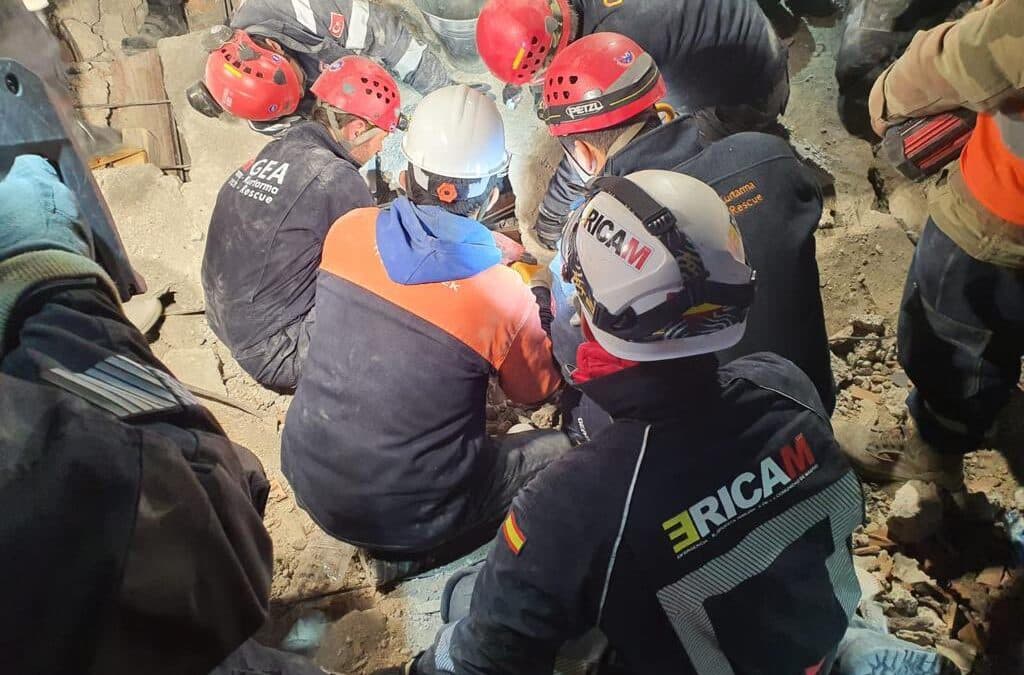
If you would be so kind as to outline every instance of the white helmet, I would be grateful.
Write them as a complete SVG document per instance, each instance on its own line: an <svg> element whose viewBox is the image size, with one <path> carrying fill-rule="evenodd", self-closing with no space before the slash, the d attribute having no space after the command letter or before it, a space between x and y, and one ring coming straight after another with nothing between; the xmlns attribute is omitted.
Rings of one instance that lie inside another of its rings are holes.
<svg viewBox="0 0 1024 675"><path fill-rule="evenodd" d="M596 178L588 183L585 203L571 215L563 241L564 277L575 284L583 315L598 343L616 357L637 361L657 361L709 353L731 347L743 337L748 309L753 299L755 273L746 263L742 239L728 209L712 188L696 179L676 172L651 170L634 173L624 178L611 176Z"/></svg>
<svg viewBox="0 0 1024 675"><path fill-rule="evenodd" d="M509 155L506 149L503 122L495 102L484 94L463 84L438 89L425 96L415 109L402 143L403 152L413 167L412 177L423 189L428 189L427 173L440 178L461 179L456 183L438 183L448 187L455 185L458 189L457 199L471 198L483 193L494 177L503 174L508 167Z"/></svg>

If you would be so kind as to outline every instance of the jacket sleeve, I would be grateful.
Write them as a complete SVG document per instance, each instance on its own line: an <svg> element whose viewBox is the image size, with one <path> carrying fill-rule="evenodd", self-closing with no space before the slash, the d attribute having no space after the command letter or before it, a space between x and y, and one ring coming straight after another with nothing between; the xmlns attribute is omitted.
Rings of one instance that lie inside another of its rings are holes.
<svg viewBox="0 0 1024 675"><path fill-rule="evenodd" d="M504 393L517 404L532 404L542 402L557 392L563 381L554 363L551 341L542 323L538 303L533 294L523 284L522 291L529 300L524 311L525 317L498 371L500 385Z"/></svg>
<svg viewBox="0 0 1024 675"><path fill-rule="evenodd" d="M981 111L992 110L1024 88L1024 37L1020 34L1024 21L1024 4L1018 0L994 0L989 6L970 13L960 21L945 23L916 35L904 54L879 77L872 90L869 103L872 119L893 123L909 118L926 116L960 107Z"/></svg>
<svg viewBox="0 0 1024 675"><path fill-rule="evenodd" d="M51 522L11 548L28 551L44 545L47 534L82 519L102 498L128 487L134 500L62 535L62 551L99 550L111 563L116 582L104 602L109 606L89 648L95 672L207 672L259 628L266 619L271 576L271 542L261 522L269 487L259 461L247 450L228 441L215 419L171 376L152 353L144 337L125 318L113 295L98 278L53 278L22 293L7 324L9 350L1 357L0 375L47 395L46 410L19 410L20 405L33 405L13 397L4 402L4 412L18 419L44 413L73 429L80 425L94 435L28 434L18 447L39 447L56 458L54 464L38 463L19 479L31 485L55 485L52 501L23 501L18 508L38 522ZM93 570L65 569L73 586L98 587L105 577ZM106 537L111 522L128 517L123 543ZM113 471L111 457L134 465L134 474ZM55 498L59 494L78 495L85 503ZM88 484L86 494L70 491Z"/></svg>
<svg viewBox="0 0 1024 675"><path fill-rule="evenodd" d="M437 55L422 42L414 37L407 22L397 10L382 3L365 0L352 0L344 38L344 48L378 59L400 79L421 93L427 93L451 83L449 76Z"/></svg>
<svg viewBox="0 0 1024 675"><path fill-rule="evenodd" d="M417 661L416 674L456 673L460 675L550 675L560 646L596 625L598 605L609 561L617 520L612 513L617 495L610 495L602 502L595 495L581 494L579 474L587 472L577 462L563 461L548 468L517 496L475 585L469 616L443 629L434 646ZM585 445L571 453L589 452Z"/></svg>

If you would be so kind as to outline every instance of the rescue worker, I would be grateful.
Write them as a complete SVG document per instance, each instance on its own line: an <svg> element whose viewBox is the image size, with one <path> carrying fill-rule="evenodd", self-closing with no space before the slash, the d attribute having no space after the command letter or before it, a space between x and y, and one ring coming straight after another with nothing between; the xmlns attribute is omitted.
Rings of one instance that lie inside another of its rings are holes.
<svg viewBox="0 0 1024 675"><path fill-rule="evenodd" d="M791 360L811 378L827 411L831 414L835 398L813 235L821 216L822 197L813 179L784 140L767 134L746 131L709 144L701 135L697 120L685 115L663 125L655 107L665 91L656 63L641 47L625 36L604 33L587 36L567 47L548 68L541 114L582 180L601 175L622 175L644 169L666 169L688 174L712 186L726 202L744 236L747 254L759 273L759 292L751 311L752 323L741 341L718 355L723 363L753 352L771 351ZM572 290L556 283L553 290L558 309L552 329L555 352L567 381L573 381L578 346L583 339L570 302ZM585 398L572 410L576 398L568 395L562 398L574 433L587 440L611 422L607 415ZM571 117L567 111L586 103L590 90L604 91L603 107ZM626 65L618 57L624 52L634 53L634 59ZM620 249L625 259L636 253ZM625 244L619 240L609 240L618 248Z"/></svg>
<svg viewBox="0 0 1024 675"><path fill-rule="evenodd" d="M496 374L506 397L523 404L541 403L557 391L561 383L535 297L516 272L506 267L491 232L474 219L497 197L496 186L508 163L502 120L492 99L460 84L425 96L415 111L402 146L409 164L404 179L408 194L385 209L358 209L339 219L327 235L317 287L317 316L304 373L287 416L282 442L282 466L299 501L326 533L367 550L371 574L379 587L454 558L490 540L516 492L542 468L570 446L564 433L538 430L492 439L485 434L485 405L490 375Z"/></svg>
<svg viewBox="0 0 1024 675"><path fill-rule="evenodd" d="M961 14L974 4L974 0L966 2L959 0L849 0L843 15L841 38L836 58L835 75L838 85L838 107L840 118L845 128L852 134L869 141L874 141L868 110L868 96L875 81L881 73L899 57L917 30L931 28L951 15Z"/></svg>
<svg viewBox="0 0 1024 675"><path fill-rule="evenodd" d="M515 86L540 85L553 58L575 40L600 32L615 32L632 38L662 68L667 89L666 101L679 112L692 112L709 138L719 138L738 131L754 130L785 134L777 119L785 110L789 95L787 52L756 2L729 0L653 0L618 2L595 0L490 0L481 12L477 26L477 44L482 59L496 78ZM540 208L535 234L540 243L554 250L570 204L577 198L580 180L567 161L560 163ZM626 64L637 55L626 50L617 56Z"/></svg>
<svg viewBox="0 0 1024 675"><path fill-rule="evenodd" d="M899 317L898 350L900 363L915 386L907 400L914 425L881 438L866 449L844 444L855 466L866 478L883 481L922 478L956 488L962 481L962 455L984 440L1018 383L1024 346L1024 53L1024 4L1018 0L993 0L987 7L915 36L905 54L881 75L871 93L871 114L875 131L881 135L889 125L961 107L979 111L976 128L958 161L947 166L948 179L929 194L930 217L923 229L907 278Z"/></svg>
<svg viewBox="0 0 1024 675"><path fill-rule="evenodd" d="M5 640L18 648L4 650L5 671L16 673L207 673L254 633L267 619L272 560L270 539L261 522L269 487L259 462L248 450L229 441L215 420L154 356L141 333L124 317L112 280L92 258L92 234L82 226L75 197L44 158L22 154L0 184L0 509L0 544L4 577L13 580L5 589Z"/></svg>
<svg viewBox="0 0 1024 675"><path fill-rule="evenodd" d="M328 66L311 89L318 100L311 120L299 124L266 146L257 156L235 172L220 190L211 218L203 264L203 281L209 325L245 371L270 390L289 392L295 389L309 345L310 330L315 320L315 284L324 240L333 222L350 211L375 204L359 168L378 154L386 137L399 125L401 104L397 84L385 70L366 57L347 56Z"/></svg>
<svg viewBox="0 0 1024 675"><path fill-rule="evenodd" d="M566 641L595 626L607 637L620 673L728 673L827 674L860 595L851 555L851 535L864 516L861 487L833 439L828 417L810 380L789 361L770 353L751 354L723 366L714 355L742 338L755 280L730 213L714 190L694 178L670 171L642 171L624 177L600 177L591 182L584 206L572 216L563 245L567 267L580 296L587 341L580 346L581 384L617 421L600 437L556 460L516 497L476 583L468 616L444 628L432 648L409 665L413 674L551 673L557 649ZM625 264L600 235L610 228L642 252L635 264Z"/></svg>
<svg viewBox="0 0 1024 675"><path fill-rule="evenodd" d="M382 3L365 0L306 0L289 3L279 0L248 0L237 9L230 22L230 29L222 26L211 29L209 45L211 49L203 80L189 88L189 102L203 114L215 116L224 111L252 122L255 129L273 134L287 127L295 113L306 116L311 100L303 100L309 85L317 79L323 69L345 55L358 54L373 58L381 63L399 79L422 94L449 84L450 80L440 59L413 35L408 25L395 9Z"/></svg>

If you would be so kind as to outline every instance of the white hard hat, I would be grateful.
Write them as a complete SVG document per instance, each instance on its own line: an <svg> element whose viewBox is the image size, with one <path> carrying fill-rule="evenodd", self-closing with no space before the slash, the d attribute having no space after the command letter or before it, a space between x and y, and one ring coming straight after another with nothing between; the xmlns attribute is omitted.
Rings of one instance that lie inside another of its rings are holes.
<svg viewBox="0 0 1024 675"><path fill-rule="evenodd" d="M624 178L609 176L590 180L586 201L571 216L563 241L564 275L573 281L579 295L582 312L598 344L616 357L638 361L656 361L710 353L730 347L742 338L753 294L755 274L746 263L742 240L728 209L713 189L696 179L671 171L640 171Z"/></svg>
<svg viewBox="0 0 1024 675"><path fill-rule="evenodd" d="M503 173L508 165L509 155L506 149L503 123L495 102L484 94L463 84L438 89L424 97L414 111L402 144L403 152L412 165L429 173L452 178L471 179L490 177Z"/></svg>

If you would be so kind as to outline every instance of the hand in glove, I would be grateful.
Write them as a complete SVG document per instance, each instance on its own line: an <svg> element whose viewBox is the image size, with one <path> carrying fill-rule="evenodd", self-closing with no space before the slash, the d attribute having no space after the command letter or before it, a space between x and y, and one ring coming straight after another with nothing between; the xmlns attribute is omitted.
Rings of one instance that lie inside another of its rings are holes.
<svg viewBox="0 0 1024 675"><path fill-rule="evenodd" d="M15 160L8 174L0 184L0 261L26 252L53 249L58 249L88 257L92 257L91 233L80 222L78 206L73 193L60 180L55 169L44 158L34 155L20 155Z"/></svg>
<svg viewBox="0 0 1024 675"><path fill-rule="evenodd" d="M545 265L520 261L511 265L512 269L517 272L526 284L533 288L541 287L550 289L552 281L552 276L549 268Z"/></svg>

